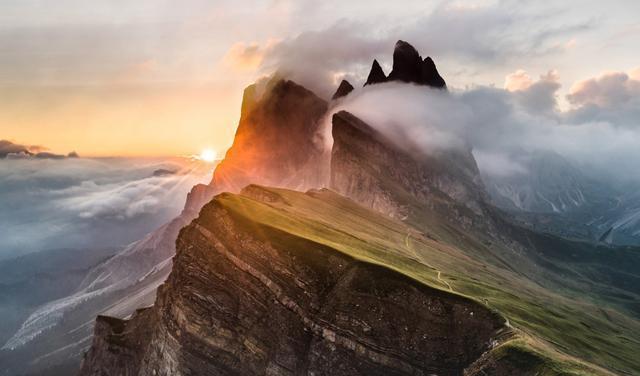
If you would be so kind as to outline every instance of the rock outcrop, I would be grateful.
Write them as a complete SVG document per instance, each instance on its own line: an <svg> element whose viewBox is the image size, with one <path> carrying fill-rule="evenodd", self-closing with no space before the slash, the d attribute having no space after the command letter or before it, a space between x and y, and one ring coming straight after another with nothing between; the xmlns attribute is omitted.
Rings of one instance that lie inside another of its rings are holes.
<svg viewBox="0 0 640 376"><path fill-rule="evenodd" d="M348 95L348 94L354 90L354 88L348 81L344 80L342 80L339 86L336 91L333 95L331 99L335 100Z"/></svg>
<svg viewBox="0 0 640 376"><path fill-rule="evenodd" d="M379 64L377 60L374 59L372 65L370 72L364 86L380 83L383 83L387 81L387 77Z"/></svg>
<svg viewBox="0 0 640 376"><path fill-rule="evenodd" d="M155 306L138 313L129 321L101 317L96 325L94 343L83 364L81 375L190 375L194 374L249 375L258 374L281 375L458 375L490 348L503 329L504 320L481 305L466 298L429 287L386 267L359 261L337 250L287 232L280 231L254 219L253 212L268 209L270 204L283 199L270 191L252 185L240 198L227 193L218 196L201 211L200 216L182 231L178 239L178 251L170 277L160 289ZM286 210L297 210L293 203L280 202Z"/></svg>
<svg viewBox="0 0 640 376"><path fill-rule="evenodd" d="M221 188L226 191L237 192L247 185L258 181L265 185L303 189L318 186L324 177L317 169L325 155L324 143L318 132L321 120L327 110L327 103L312 92L291 81L273 78L263 89L253 84L245 89L241 116L232 147L227 152L224 159L217 167L210 185Z"/></svg>
<svg viewBox="0 0 640 376"><path fill-rule="evenodd" d="M396 81L428 86L436 88L446 88L446 83L438 72L435 64L431 57L422 58L416 49L410 44L404 41L400 40L396 43L393 55L393 67L391 72L387 78L376 59L374 61L365 85Z"/></svg>
<svg viewBox="0 0 640 376"><path fill-rule="evenodd" d="M442 88L447 87L444 79L440 76L432 59L428 57L423 60L415 48L405 41L400 40L396 43L393 55L393 69L388 78L391 81L398 81L407 82L430 86L438 88Z"/></svg>

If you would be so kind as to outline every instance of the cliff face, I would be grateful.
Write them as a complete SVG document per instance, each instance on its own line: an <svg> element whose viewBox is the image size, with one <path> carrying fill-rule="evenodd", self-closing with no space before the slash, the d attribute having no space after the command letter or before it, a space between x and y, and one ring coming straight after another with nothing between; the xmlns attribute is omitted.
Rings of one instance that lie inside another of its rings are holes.
<svg viewBox="0 0 640 376"><path fill-rule="evenodd" d="M218 188L218 192L223 191L237 192L248 184L258 182L266 185L302 189L318 186L326 176L319 171L325 149L323 140L319 139L319 128L321 120L327 110L327 103L305 88L290 81L273 79L263 88L253 85L245 89L241 116L232 147L228 151L224 159L216 168L211 185Z"/></svg>
<svg viewBox="0 0 640 376"><path fill-rule="evenodd" d="M182 231L178 239L178 251L170 277L160 289L155 306L126 321L102 318L98 320L93 346L83 365L81 375L125 374L130 375L176 375L199 374L242 375L255 374L290 375L312 374L321 375L461 375L463 370L491 348L503 327L503 319L475 302L425 285L387 267L357 260L353 256L295 234L270 227L252 216L274 204L286 210L295 204L270 191L251 186L241 197L223 193L204 207L199 217Z"/></svg>
<svg viewBox="0 0 640 376"><path fill-rule="evenodd" d="M456 205L468 209L475 215L482 215L485 195L478 169L470 150L451 151L437 155L415 154L397 147L374 129L350 113L342 111L334 115L332 132L334 141L331 163L331 188L360 203L396 218L403 218L409 215L408 206L413 200L433 208L440 207L449 211Z"/></svg>

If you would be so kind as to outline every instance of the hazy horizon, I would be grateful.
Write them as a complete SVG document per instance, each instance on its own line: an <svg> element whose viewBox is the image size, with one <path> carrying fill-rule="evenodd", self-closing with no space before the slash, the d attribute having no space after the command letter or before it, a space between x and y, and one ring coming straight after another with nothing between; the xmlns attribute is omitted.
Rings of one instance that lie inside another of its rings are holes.
<svg viewBox="0 0 640 376"><path fill-rule="evenodd" d="M390 69L390 56L396 39L406 39L423 53L432 56L451 89L462 90L479 86L515 89L526 86L553 71L556 76L558 109L569 112L590 101L571 95L584 83L614 72L638 80L640 64L633 51L640 42L640 30L634 17L640 12L640 3L620 0L604 7L598 1L577 1L551 5L500 1L410 2L391 8L384 2L359 2L259 1L250 5L189 0L177 7L170 2L140 1L93 2L65 0L50 8L37 0L0 3L0 47L4 51L0 63L0 138L23 144L39 144L61 154L74 150L83 156L170 156L198 154L203 148L214 148L220 156L230 146L238 118L243 88L263 76L280 70L327 99L343 77L361 86L373 59L377 58L387 73ZM612 87L601 85L600 96Z"/></svg>

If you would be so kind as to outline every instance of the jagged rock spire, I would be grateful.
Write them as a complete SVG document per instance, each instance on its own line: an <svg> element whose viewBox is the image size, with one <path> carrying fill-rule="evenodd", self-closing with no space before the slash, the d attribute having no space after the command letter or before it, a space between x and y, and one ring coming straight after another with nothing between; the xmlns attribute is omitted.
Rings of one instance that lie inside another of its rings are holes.
<svg viewBox="0 0 640 376"><path fill-rule="evenodd" d="M405 41L399 40L395 46L393 56L393 69L387 78L379 65L375 60L365 86L369 84L392 81L398 81L423 85L439 88L446 88L446 84L444 80L438 72L434 62L430 57L422 58L418 52L412 45Z"/></svg>
<svg viewBox="0 0 640 376"><path fill-rule="evenodd" d="M442 88L446 88L446 83L443 79L438 72L435 64L431 57L426 57L422 63L421 68L421 82L425 84L433 87Z"/></svg>
<svg viewBox="0 0 640 376"><path fill-rule="evenodd" d="M331 99L334 100L343 97L347 95L352 91L354 90L354 87L346 80L342 80L339 86L334 94Z"/></svg>
<svg viewBox="0 0 640 376"><path fill-rule="evenodd" d="M378 62L374 59L371 69L366 82L364 85L365 86L373 84L382 83L387 81L387 78L384 72Z"/></svg>
<svg viewBox="0 0 640 376"><path fill-rule="evenodd" d="M405 41L400 40L396 43L393 55L393 68L389 76L389 81L394 81L413 82L417 83L420 79L422 60L419 54L415 48Z"/></svg>

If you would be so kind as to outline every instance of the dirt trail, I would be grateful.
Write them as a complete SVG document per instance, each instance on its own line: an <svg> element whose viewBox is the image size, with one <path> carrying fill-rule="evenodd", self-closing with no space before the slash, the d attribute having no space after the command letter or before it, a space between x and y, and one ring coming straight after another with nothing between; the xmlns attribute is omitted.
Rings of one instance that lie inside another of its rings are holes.
<svg viewBox="0 0 640 376"><path fill-rule="evenodd" d="M437 274L437 280L447 286L447 287L452 293L454 290L450 284L450 283L445 280L440 276L442 272L427 262L421 257L418 254L415 250L410 244L409 239L411 235L411 231L408 231L405 240L405 247L414 255L415 259L423 264L428 267L434 270Z"/></svg>

